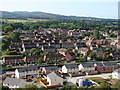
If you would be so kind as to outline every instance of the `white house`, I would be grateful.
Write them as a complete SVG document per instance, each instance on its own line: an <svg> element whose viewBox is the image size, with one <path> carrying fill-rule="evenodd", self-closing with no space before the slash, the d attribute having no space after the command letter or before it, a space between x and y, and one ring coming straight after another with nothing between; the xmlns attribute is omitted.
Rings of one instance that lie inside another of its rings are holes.
<svg viewBox="0 0 120 90"><path fill-rule="evenodd" d="M51 73L47 75L47 82L49 82L49 86L54 85L63 85L63 78L61 76L58 72L51 72Z"/></svg>
<svg viewBox="0 0 120 90"><path fill-rule="evenodd" d="M84 72L89 71L94 71L95 69L94 64L92 63L85 63L81 64L78 66L80 71Z"/></svg>
<svg viewBox="0 0 120 90"><path fill-rule="evenodd" d="M120 79L120 68L118 69L116 69L116 70L112 72L112 78L119 79Z"/></svg>
<svg viewBox="0 0 120 90"><path fill-rule="evenodd" d="M39 71L38 67L28 67L24 68L20 68L15 70L15 77L17 78L21 78L25 77L25 79L27 75L33 75L31 76L39 75Z"/></svg>
<svg viewBox="0 0 120 90"><path fill-rule="evenodd" d="M79 72L79 69L77 64L67 64L63 66L62 67L62 72L65 73L72 73Z"/></svg>
<svg viewBox="0 0 120 90"><path fill-rule="evenodd" d="M27 82L21 79L13 78L11 78L7 77L3 82L3 86L8 86L10 88L25 88L26 83Z"/></svg>

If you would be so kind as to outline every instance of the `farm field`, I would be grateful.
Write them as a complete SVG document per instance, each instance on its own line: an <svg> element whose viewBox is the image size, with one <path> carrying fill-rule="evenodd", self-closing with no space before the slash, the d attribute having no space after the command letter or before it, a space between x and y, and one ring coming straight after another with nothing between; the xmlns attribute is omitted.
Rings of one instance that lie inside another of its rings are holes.
<svg viewBox="0 0 120 90"><path fill-rule="evenodd" d="M10 22L32 22L43 21L47 21L49 20L43 19L29 19L25 20L19 19L2 19L3 21Z"/></svg>

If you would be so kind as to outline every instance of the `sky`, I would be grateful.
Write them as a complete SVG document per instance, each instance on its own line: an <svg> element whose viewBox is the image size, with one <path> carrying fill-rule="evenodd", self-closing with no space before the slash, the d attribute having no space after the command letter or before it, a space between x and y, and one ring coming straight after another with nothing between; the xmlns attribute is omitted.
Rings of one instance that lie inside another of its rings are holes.
<svg viewBox="0 0 120 90"><path fill-rule="evenodd" d="M107 18L117 19L118 17L118 0L1 0L0 3L0 9L3 11L40 11L50 13L63 15L72 16L79 16L90 17Z"/></svg>

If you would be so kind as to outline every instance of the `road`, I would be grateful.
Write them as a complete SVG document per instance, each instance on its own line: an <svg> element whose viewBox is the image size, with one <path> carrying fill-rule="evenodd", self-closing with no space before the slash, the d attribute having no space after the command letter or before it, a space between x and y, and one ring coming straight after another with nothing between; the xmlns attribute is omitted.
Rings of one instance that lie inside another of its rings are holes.
<svg viewBox="0 0 120 90"><path fill-rule="evenodd" d="M69 82L71 82L75 84L77 80L77 79L82 78L95 77L101 77L105 79L107 79L109 75L112 75L112 73L103 73L105 74L92 75L83 76L73 77L66 77L66 80Z"/></svg>

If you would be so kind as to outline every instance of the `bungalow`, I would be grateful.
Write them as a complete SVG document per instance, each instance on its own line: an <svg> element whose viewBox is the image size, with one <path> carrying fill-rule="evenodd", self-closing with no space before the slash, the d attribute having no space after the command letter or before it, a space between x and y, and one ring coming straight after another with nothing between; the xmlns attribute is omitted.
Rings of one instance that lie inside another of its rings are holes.
<svg viewBox="0 0 120 90"><path fill-rule="evenodd" d="M18 78L27 78L27 76L31 76L35 77L39 75L39 71L38 67L33 66L35 67L31 66L33 67L20 68L16 69L15 72L15 77Z"/></svg>
<svg viewBox="0 0 120 90"><path fill-rule="evenodd" d="M49 82L49 86L56 85L63 85L63 79L59 73L57 72L51 72L51 73L47 75L47 82Z"/></svg>
<svg viewBox="0 0 120 90"><path fill-rule="evenodd" d="M23 56L21 55L17 55L15 56L6 56L2 57L3 61L3 64L7 65L20 64L24 63L23 58Z"/></svg>
<svg viewBox="0 0 120 90"><path fill-rule="evenodd" d="M112 78L116 79L120 79L120 68L117 69L112 72Z"/></svg>
<svg viewBox="0 0 120 90"><path fill-rule="evenodd" d="M10 88L25 88L26 83L27 82L22 79L15 78L11 78L7 77L3 82L3 86L8 86Z"/></svg>

